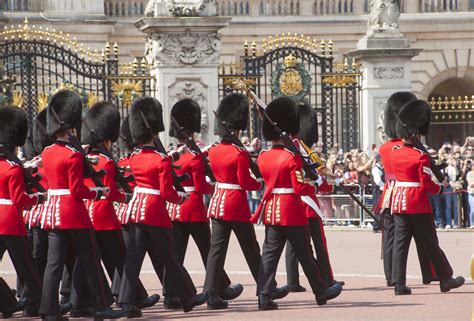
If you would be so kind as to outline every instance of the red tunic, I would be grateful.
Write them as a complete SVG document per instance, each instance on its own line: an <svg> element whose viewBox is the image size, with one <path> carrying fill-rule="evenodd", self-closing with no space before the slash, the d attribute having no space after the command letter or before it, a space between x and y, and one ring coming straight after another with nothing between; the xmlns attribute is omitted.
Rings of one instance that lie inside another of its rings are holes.
<svg viewBox="0 0 474 321"><path fill-rule="evenodd" d="M379 152L384 170L385 184L381 195L379 199L379 203L376 207L382 210L387 208L391 208L391 203L392 193L395 182L395 176L393 172L391 160L392 151L395 146L399 146L403 144L403 140L399 138L395 138L389 140L380 146Z"/></svg>
<svg viewBox="0 0 474 321"><path fill-rule="evenodd" d="M30 228L40 226L41 216L42 211L43 212L44 208L44 204L39 204L34 206L30 209L23 212L24 218L24 223ZM37 167L38 171L37 170L37 174L41 175L41 179L39 183L41 184L46 191L49 187L48 184L43 166L42 165Z"/></svg>
<svg viewBox="0 0 474 321"><path fill-rule="evenodd" d="M36 204L38 200L37 196L28 195L25 191L23 169L20 165L5 159L6 158L0 156L0 235L26 236L26 229L22 215L22 210L25 208L30 207Z"/></svg>
<svg viewBox="0 0 474 321"><path fill-rule="evenodd" d="M44 210L42 214L41 223L42 228L47 229L75 229L92 228L92 224L87 210L84 203L83 199L93 199L97 197L97 192L89 189L84 183L84 179L83 156L76 150L64 142L59 141L54 144L45 148L42 154L42 160L49 186L48 199L44 206ZM62 191L67 195L54 195Z"/></svg>
<svg viewBox="0 0 474 321"><path fill-rule="evenodd" d="M99 200L88 200L86 203L93 226L95 230L120 230L121 226L114 208L113 202L123 203L127 196L119 191L115 179L115 170L114 161L106 156L97 152L92 152L91 155L98 158L98 163L93 165L93 166L96 171L105 170L106 174L102 178L103 185L110 188L110 192L107 198ZM95 186L91 178L84 179L86 186L93 189Z"/></svg>
<svg viewBox="0 0 474 321"><path fill-rule="evenodd" d="M212 218L216 218L229 221L249 222L250 218L250 210L247 198L246 191L257 190L261 189L262 184L250 175L250 163L248 151L233 144L227 140L223 139L220 144L218 144L209 150L209 158L210 164L217 181L216 188L209 205L208 216Z"/></svg>
<svg viewBox="0 0 474 321"><path fill-rule="evenodd" d="M183 201L183 196L179 195L173 186L172 167L172 161L171 157L160 153L151 147L146 146L139 150L133 153L130 160L130 165L137 184L134 195L128 206L127 214L131 223L139 223L154 226L168 228L172 227L171 221L166 206L166 201L173 203L179 203Z"/></svg>
<svg viewBox="0 0 474 321"><path fill-rule="evenodd" d="M410 145L403 145L398 147L394 147L392 154L392 166L393 172L397 180L396 181L392 196L392 213L403 214L432 214L432 208L429 199L429 194L438 194L442 192L443 187L432 180L432 175L430 167L429 156L426 154Z"/></svg>
<svg viewBox="0 0 474 321"><path fill-rule="evenodd" d="M119 203L117 209L116 213L119 221L120 221L122 225L125 225L129 223L129 218L127 215L128 203ZM132 176L131 172L130 163L130 155L128 155L123 157L119 160L117 165L121 168L125 169L126 170L124 174L125 178ZM133 178L133 180L129 181L129 185L133 191L136 185L136 182Z"/></svg>
<svg viewBox="0 0 474 321"><path fill-rule="evenodd" d="M302 161L300 156L294 154L290 151L281 146L275 146L269 150L263 151L259 156L258 161L259 167L266 184L265 191L260 204L252 218L252 222L257 222L261 214L263 214L263 222L267 225L296 226L308 225L308 221L301 197L306 196L315 195L317 188L313 185L305 182L302 173Z"/></svg>
<svg viewBox="0 0 474 321"><path fill-rule="evenodd" d="M204 194L211 194L214 190L213 186L206 182L204 170L204 161L202 155L201 155L186 148L186 152L175 163L178 168L176 171L177 175L189 174L190 178L182 183L182 184L186 191L190 192L190 197L180 205L171 203L168 203L168 210L172 221L189 222L208 222L207 214L207 210L202 199Z"/></svg>

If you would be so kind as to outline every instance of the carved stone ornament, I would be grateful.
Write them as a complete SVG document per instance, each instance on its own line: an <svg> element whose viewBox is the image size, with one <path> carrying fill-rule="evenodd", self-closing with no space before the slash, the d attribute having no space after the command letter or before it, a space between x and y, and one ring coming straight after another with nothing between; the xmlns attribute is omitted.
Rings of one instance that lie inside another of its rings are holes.
<svg viewBox="0 0 474 321"><path fill-rule="evenodd" d="M207 89L203 83L197 79L192 80L186 79L188 80L178 80L169 88L170 96L170 106L174 105L178 101L186 98L191 99L195 101L199 104L201 112L201 136L205 138L209 129L209 123L207 111L205 107L207 104L207 100L206 93Z"/></svg>
<svg viewBox="0 0 474 321"><path fill-rule="evenodd" d="M216 5L215 0L149 0L145 10L145 17L156 17L165 16L184 17L207 16L216 16L217 14Z"/></svg>
<svg viewBox="0 0 474 321"><path fill-rule="evenodd" d="M384 130L384 109L386 102L387 99L377 99L375 102L375 111L377 115L378 113L378 121L376 126L376 130L378 138L380 143L384 143L387 139L387 137Z"/></svg>
<svg viewBox="0 0 474 321"><path fill-rule="evenodd" d="M398 31L399 27L400 8L401 8L400 0L370 0L370 6L371 10L368 25L369 29L376 31Z"/></svg>
<svg viewBox="0 0 474 321"><path fill-rule="evenodd" d="M376 79L399 79L403 78L404 74L404 68L402 67L375 67L374 70L374 75Z"/></svg>
<svg viewBox="0 0 474 321"><path fill-rule="evenodd" d="M187 31L186 33L174 34L168 34L152 33L147 39L145 46L145 53L148 63L152 64L156 63L161 64L183 64L187 65L198 64L218 64L221 44L221 34L217 33L194 33Z"/></svg>

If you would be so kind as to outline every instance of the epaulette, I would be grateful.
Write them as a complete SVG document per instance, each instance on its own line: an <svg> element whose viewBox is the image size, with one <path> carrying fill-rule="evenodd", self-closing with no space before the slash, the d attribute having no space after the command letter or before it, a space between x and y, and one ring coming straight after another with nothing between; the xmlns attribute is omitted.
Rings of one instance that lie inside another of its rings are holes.
<svg viewBox="0 0 474 321"><path fill-rule="evenodd" d="M246 148L233 143L232 144L233 146L240 150L248 150Z"/></svg>
<svg viewBox="0 0 474 321"><path fill-rule="evenodd" d="M106 159L106 161L111 161L111 159L106 155L102 153L100 153L98 154Z"/></svg>
<svg viewBox="0 0 474 321"><path fill-rule="evenodd" d="M63 145L74 153L80 152L72 146L68 144L65 144L67 145Z"/></svg>
<svg viewBox="0 0 474 321"><path fill-rule="evenodd" d="M398 150L402 147L400 145L396 145L392 147L392 151Z"/></svg>
<svg viewBox="0 0 474 321"><path fill-rule="evenodd" d="M154 153L158 154L162 157L164 158L168 156L167 154L164 154L160 152L155 149L154 152Z"/></svg>
<svg viewBox="0 0 474 321"><path fill-rule="evenodd" d="M129 155L124 155L126 156L122 156L119 160L119 162L126 159L128 156Z"/></svg>
<svg viewBox="0 0 474 321"><path fill-rule="evenodd" d="M193 150L193 149L186 147L186 150L194 156L196 156L200 154L199 152Z"/></svg>
<svg viewBox="0 0 474 321"><path fill-rule="evenodd" d="M12 166L12 167L15 166L21 166L21 164L15 162L10 160L6 159L6 162Z"/></svg>
<svg viewBox="0 0 474 321"><path fill-rule="evenodd" d="M285 150L291 154L293 156L295 156L297 154L286 147L283 149Z"/></svg>
<svg viewBox="0 0 474 321"><path fill-rule="evenodd" d="M425 154L424 153L421 149L414 147L412 147L413 149L421 153L421 154Z"/></svg>

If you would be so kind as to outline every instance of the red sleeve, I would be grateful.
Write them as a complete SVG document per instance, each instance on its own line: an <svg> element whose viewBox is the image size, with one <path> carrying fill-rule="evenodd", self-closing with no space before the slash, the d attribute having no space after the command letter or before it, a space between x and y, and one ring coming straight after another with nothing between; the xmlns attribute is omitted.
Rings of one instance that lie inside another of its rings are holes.
<svg viewBox="0 0 474 321"><path fill-rule="evenodd" d="M331 193L334 191L334 186L333 184L329 184L325 178L323 178L323 183L319 186L318 187L318 192Z"/></svg>
<svg viewBox="0 0 474 321"><path fill-rule="evenodd" d="M119 191L115 178L115 168L114 163L112 160L108 160L104 165L104 169L106 173L103 177L103 182L105 186L109 187L110 191L110 192L107 198L108 201L117 202L124 202L126 198L125 194Z"/></svg>
<svg viewBox="0 0 474 321"><path fill-rule="evenodd" d="M160 192L163 199L171 203L179 204L183 199L177 192L174 188L173 178L172 173L172 161L171 157L167 156L160 161L159 174Z"/></svg>
<svg viewBox="0 0 474 321"><path fill-rule="evenodd" d="M442 187L441 185L436 183L432 180L432 176L429 159L429 155L424 154L422 156L421 154L419 165L419 170L418 168L420 178L421 188L428 193L434 194L438 194L442 192Z"/></svg>
<svg viewBox="0 0 474 321"><path fill-rule="evenodd" d="M98 196L96 191L91 191L88 187L84 185L84 169L83 158L80 153L76 152L71 157L68 162L68 168L69 188L71 193L75 198L80 199L94 199Z"/></svg>
<svg viewBox="0 0 474 321"><path fill-rule="evenodd" d="M302 160L297 156L293 156L290 161L290 175L293 188L296 195L304 196L308 196L316 194L316 187L313 185L305 182L303 177L302 170Z"/></svg>
<svg viewBox="0 0 474 321"><path fill-rule="evenodd" d="M25 186L23 173L23 169L19 166L12 166L9 172L9 188L10 198L15 205L20 208L28 208L36 204L38 200L36 196L32 196L28 195L25 191Z"/></svg>
<svg viewBox="0 0 474 321"><path fill-rule="evenodd" d="M251 176L250 171L250 164L249 155L247 151L242 151L239 152L237 159L237 176L239 184L243 190L258 190L262 188L262 184Z"/></svg>
<svg viewBox="0 0 474 321"><path fill-rule="evenodd" d="M213 186L207 183L205 176L204 167L204 160L202 155L195 155L191 163L192 175L193 180L196 193L201 194L211 194L213 191Z"/></svg>

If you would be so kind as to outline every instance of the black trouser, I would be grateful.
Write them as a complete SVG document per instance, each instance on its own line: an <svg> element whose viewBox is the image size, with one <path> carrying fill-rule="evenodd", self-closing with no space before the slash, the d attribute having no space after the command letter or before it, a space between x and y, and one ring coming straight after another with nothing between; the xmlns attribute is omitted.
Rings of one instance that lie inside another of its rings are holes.
<svg viewBox="0 0 474 321"><path fill-rule="evenodd" d="M262 250L262 258L257 286L257 295L264 294L271 295L274 288L274 280L279 260L287 240L291 243L298 259L309 282L314 294L322 294L328 286L328 281L322 272L318 261L314 258L310 244L310 239L309 228L306 226L273 226L267 225L265 228L265 239Z"/></svg>
<svg viewBox="0 0 474 321"><path fill-rule="evenodd" d="M113 303L113 298L109 287L103 273L100 263L100 253L93 229L65 229L63 230L48 230L48 237L49 246L48 253L48 260L44 277L44 281L47 286L43 288L43 298L40 308L40 314L49 315L59 315L58 294L59 283L62 277L63 268L67 260L68 253L72 247L77 256L72 277L73 289L75 289L79 298L89 298L95 311L101 311L105 309Z"/></svg>
<svg viewBox="0 0 474 321"><path fill-rule="evenodd" d="M124 268L123 272L119 303L128 304L135 304L136 291L138 284L138 279L145 254L148 253L152 261L160 262L166 269L167 276L176 288L177 296L184 302L190 299L196 292L194 285L186 269L178 262L170 229L151 226L140 224L131 224L129 228L129 244ZM158 273L157 269L158 267L154 264L155 271Z"/></svg>
<svg viewBox="0 0 474 321"><path fill-rule="evenodd" d="M385 209L382 214L383 214L383 225L385 226L385 230L382 231L383 253L383 260L385 277L387 282L392 283L393 273L394 242L395 236L395 227L394 216L391 214L390 209ZM423 250L421 242L417 241L417 236L414 236L417 250L418 258L419 259L423 282L427 282L432 280L436 278L429 258L424 250Z"/></svg>
<svg viewBox="0 0 474 321"><path fill-rule="evenodd" d="M205 268L206 267L210 246L211 233L209 222L173 222L173 235L178 259L181 264L184 264L185 256L190 235L193 238L200 253ZM219 294L232 283L224 270L219 273L219 278L217 288L219 289L217 293ZM173 293L172 286L167 285L167 278L165 278L166 291L167 295Z"/></svg>
<svg viewBox="0 0 474 321"><path fill-rule="evenodd" d="M120 292L122 274L125 262L126 253L126 249L121 230L96 230L95 232L98 243L102 261L109 277L112 282L112 294L118 296ZM138 280L136 296L136 303L139 303L148 297L148 295L141 281Z"/></svg>
<svg viewBox="0 0 474 321"><path fill-rule="evenodd" d="M11 311L15 306L17 302L17 300L13 292L13 291L4 280L3 278L0 278L0 313Z"/></svg>
<svg viewBox="0 0 474 321"><path fill-rule="evenodd" d="M28 288L25 283L21 281L19 277L17 277L16 281L16 285L17 297L23 299L28 298L29 295ZM28 243L31 250L33 249L33 232L31 228L30 230L26 224L26 226ZM41 277L44 274L40 273ZM39 269L38 272L40 272Z"/></svg>
<svg viewBox="0 0 474 321"><path fill-rule="evenodd" d="M334 279L330 263L323 223L320 216L308 218L310 235L313 242L316 254L316 257L320 265L322 271L328 280L332 281ZM285 257L287 276L287 284L292 285L299 285L299 279L298 262L296 254L291 243L287 241L286 246L286 253ZM311 254L313 252L310 243Z"/></svg>
<svg viewBox="0 0 474 321"><path fill-rule="evenodd" d="M210 249L206 266L206 276L204 286L204 291L218 294L221 289L219 280L224 269L226 255L228 248L231 230L235 233L252 275L257 283L261 258L259 245L257 241L254 226L249 222L226 221L217 219L212 219L212 231Z"/></svg>
<svg viewBox="0 0 474 321"><path fill-rule="evenodd" d="M420 244L420 247L432 264L439 280L443 282L452 277L453 271L444 253L439 246L435 225L432 214L394 214L395 228L395 236L393 248L393 273L392 282L404 285L406 284L406 270L408 254L411 238L414 237L416 242Z"/></svg>
<svg viewBox="0 0 474 321"><path fill-rule="evenodd" d="M3 258L4 254L7 250L14 266L19 280L25 284L28 289L28 297L36 304L41 303L42 279L31 253L31 249L29 245L28 239L26 236L22 236L0 235L0 258Z"/></svg>

